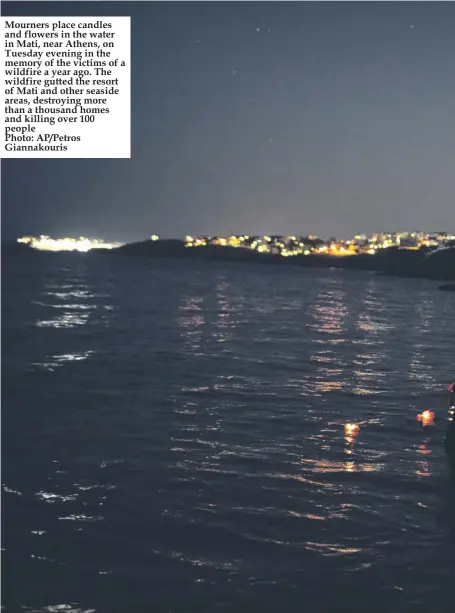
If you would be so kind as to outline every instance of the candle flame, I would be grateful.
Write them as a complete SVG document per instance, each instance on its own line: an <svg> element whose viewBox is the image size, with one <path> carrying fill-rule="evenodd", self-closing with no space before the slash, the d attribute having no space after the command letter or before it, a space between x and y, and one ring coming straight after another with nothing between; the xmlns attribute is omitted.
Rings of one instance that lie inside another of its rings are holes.
<svg viewBox="0 0 455 613"><path fill-rule="evenodd" d="M359 426L356 424L349 423L344 426L346 436L355 436L358 434L359 430Z"/></svg>
<svg viewBox="0 0 455 613"><path fill-rule="evenodd" d="M435 415L433 411L429 410L426 410L421 413L417 415L417 421L421 422L423 426L427 426L434 425L434 421Z"/></svg>

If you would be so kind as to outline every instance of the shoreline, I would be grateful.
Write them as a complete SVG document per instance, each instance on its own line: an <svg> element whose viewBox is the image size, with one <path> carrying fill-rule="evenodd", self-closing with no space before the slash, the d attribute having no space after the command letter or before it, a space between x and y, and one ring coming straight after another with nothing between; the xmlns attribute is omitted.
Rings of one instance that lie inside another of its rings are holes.
<svg viewBox="0 0 455 613"><path fill-rule="evenodd" d="M432 280L444 282L445 286L455 281L455 249L444 250L427 257L428 249L413 251L400 250L392 247L374 255L360 254L345 256L336 256L321 254L299 255L290 257L225 246L186 247L183 241L176 239L167 239L158 241L146 241L130 243L109 250L92 248L89 252L98 255L146 259L180 259L200 261L231 262L240 264L253 263L264 265L297 266L304 268L333 268L347 270L362 270L376 272L378 275ZM39 251L27 246L14 244L2 244L2 252L4 256L9 252ZM452 292L452 286L440 288ZM62 252L43 251L40 253L60 253ZM70 253L87 254L79 252L64 252Z"/></svg>

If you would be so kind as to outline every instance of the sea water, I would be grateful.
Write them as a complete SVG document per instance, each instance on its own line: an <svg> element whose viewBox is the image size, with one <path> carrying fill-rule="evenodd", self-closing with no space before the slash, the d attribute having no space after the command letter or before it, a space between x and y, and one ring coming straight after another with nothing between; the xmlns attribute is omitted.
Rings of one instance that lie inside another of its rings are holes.
<svg viewBox="0 0 455 613"><path fill-rule="evenodd" d="M125 259L109 254L46 254L27 251L3 258L3 440L2 589L5 611L56 611L128 613L276 612L449 612L454 607L455 521L455 488L448 475L442 444L448 416L446 384L454 379L454 295L438 291L435 282L377 276L371 273L275 266ZM428 407L436 413L435 426L424 429L415 416ZM349 434L345 424L359 425Z"/></svg>

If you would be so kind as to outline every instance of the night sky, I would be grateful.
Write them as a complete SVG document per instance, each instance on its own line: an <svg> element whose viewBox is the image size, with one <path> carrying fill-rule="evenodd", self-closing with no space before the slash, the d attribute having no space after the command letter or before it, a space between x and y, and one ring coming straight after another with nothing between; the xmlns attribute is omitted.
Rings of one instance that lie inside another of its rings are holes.
<svg viewBox="0 0 455 613"><path fill-rule="evenodd" d="M116 240L139 240L155 233L162 237L182 237L188 234L311 234L346 237L355 233L406 229L455 230L455 3L335 2L238 2L22 3L2 2L2 15L104 16L131 15L132 21L132 159L110 160L2 160L2 224L4 241L22 234L81 235Z"/></svg>

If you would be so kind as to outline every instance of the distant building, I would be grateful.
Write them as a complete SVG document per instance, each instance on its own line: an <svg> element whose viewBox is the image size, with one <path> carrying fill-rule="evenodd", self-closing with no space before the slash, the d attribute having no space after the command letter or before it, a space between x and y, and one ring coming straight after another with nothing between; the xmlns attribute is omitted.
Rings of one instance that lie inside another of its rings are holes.
<svg viewBox="0 0 455 613"><path fill-rule="evenodd" d="M412 237L413 236L408 236L408 237L400 239L399 249L406 250L415 250L419 248L419 240L416 236Z"/></svg>

